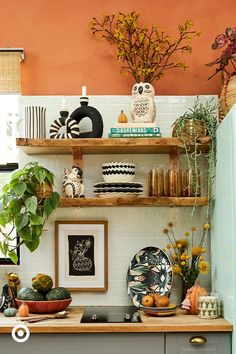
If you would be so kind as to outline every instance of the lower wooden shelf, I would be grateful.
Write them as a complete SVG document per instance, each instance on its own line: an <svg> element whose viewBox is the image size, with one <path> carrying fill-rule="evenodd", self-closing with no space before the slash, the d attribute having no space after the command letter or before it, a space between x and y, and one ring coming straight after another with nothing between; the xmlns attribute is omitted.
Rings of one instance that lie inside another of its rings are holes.
<svg viewBox="0 0 236 354"><path fill-rule="evenodd" d="M206 206L208 203L208 198L206 197L153 197L135 197L129 196L127 197L113 197L101 198L97 197L91 198L81 198L77 199L69 198L61 198L60 203L60 207L98 207L127 206L131 206L135 207L139 206L156 207L163 207L186 206Z"/></svg>

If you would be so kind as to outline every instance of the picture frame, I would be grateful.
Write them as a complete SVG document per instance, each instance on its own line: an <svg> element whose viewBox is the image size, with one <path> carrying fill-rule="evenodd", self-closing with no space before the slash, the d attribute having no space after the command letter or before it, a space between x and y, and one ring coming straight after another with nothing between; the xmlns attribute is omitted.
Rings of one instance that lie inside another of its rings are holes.
<svg viewBox="0 0 236 354"><path fill-rule="evenodd" d="M108 290L108 222L104 220L102 221L97 221L59 220L55 222L55 286L64 287L71 291L84 291L104 292Z"/></svg>

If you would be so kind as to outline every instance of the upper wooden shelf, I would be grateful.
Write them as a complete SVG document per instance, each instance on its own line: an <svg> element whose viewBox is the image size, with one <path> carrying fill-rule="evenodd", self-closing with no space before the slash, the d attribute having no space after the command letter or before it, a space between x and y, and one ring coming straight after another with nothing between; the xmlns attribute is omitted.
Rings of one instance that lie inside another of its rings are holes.
<svg viewBox="0 0 236 354"><path fill-rule="evenodd" d="M16 146L29 155L67 155L72 154L78 151L82 154L150 154L155 153L162 154L179 152L183 154L184 150L183 145L179 139L170 137L166 138L92 138L70 139L36 139L16 138ZM208 144L201 144L201 149L203 152L208 150Z"/></svg>

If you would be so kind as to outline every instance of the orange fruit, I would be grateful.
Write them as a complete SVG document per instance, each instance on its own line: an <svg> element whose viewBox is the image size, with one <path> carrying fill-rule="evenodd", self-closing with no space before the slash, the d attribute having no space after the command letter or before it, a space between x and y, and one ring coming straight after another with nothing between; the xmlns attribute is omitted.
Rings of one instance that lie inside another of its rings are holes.
<svg viewBox="0 0 236 354"><path fill-rule="evenodd" d="M153 294L149 294L154 298L155 303L157 300L161 295L160 295L156 293L151 293Z"/></svg>
<svg viewBox="0 0 236 354"><path fill-rule="evenodd" d="M145 295L144 297L143 295L142 301L142 305L147 307L151 307L154 306L155 301L153 297L150 295Z"/></svg>
<svg viewBox="0 0 236 354"><path fill-rule="evenodd" d="M155 301L156 306L159 307L167 307L169 304L169 297L164 295L160 295Z"/></svg>

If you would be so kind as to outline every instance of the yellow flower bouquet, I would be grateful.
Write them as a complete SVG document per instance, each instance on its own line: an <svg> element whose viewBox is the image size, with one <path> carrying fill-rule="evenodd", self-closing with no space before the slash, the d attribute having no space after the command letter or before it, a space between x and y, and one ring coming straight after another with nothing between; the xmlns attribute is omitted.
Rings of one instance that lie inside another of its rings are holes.
<svg viewBox="0 0 236 354"><path fill-rule="evenodd" d="M117 53L117 60L122 62L121 71L132 75L136 82L144 81L150 83L155 80L159 80L164 74L166 70L177 68L187 69L188 65L180 57L184 53L191 53L192 49L190 43L194 37L199 36L201 33L192 29L194 24L192 20L188 20L183 24L178 26L178 34L176 38L172 38L162 30L158 30L157 26L153 25L148 30L148 27L140 24L140 14L133 12L125 14L121 12L117 14L105 15L100 19L93 17L91 21L91 30L93 34L115 46Z"/></svg>
<svg viewBox="0 0 236 354"><path fill-rule="evenodd" d="M184 299L187 291L189 289L193 286L199 274L207 274L209 270L209 263L205 260L204 255L206 249L204 246L204 242L210 228L210 224L204 224L202 228L202 233L200 239L198 239L196 234L197 228L192 226L190 231L185 232L183 238L177 238L174 232L173 227L173 223L169 223L167 228L164 229L163 232L167 237L169 241L165 248L169 251L169 255L172 263L173 273L177 275L181 278L182 284L182 299Z"/></svg>

